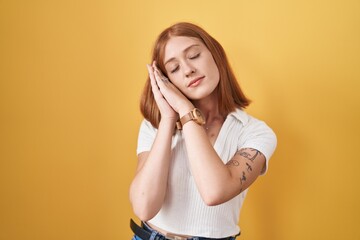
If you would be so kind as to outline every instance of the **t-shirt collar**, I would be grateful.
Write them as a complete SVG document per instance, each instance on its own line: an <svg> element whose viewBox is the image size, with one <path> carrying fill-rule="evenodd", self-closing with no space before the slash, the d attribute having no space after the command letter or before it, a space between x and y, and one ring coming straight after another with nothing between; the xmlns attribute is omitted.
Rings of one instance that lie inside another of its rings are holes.
<svg viewBox="0 0 360 240"><path fill-rule="evenodd" d="M236 109L236 110L228 114L230 115L227 116L231 116L242 122L244 124L246 124L248 121L248 117L247 113L243 111L240 109Z"/></svg>

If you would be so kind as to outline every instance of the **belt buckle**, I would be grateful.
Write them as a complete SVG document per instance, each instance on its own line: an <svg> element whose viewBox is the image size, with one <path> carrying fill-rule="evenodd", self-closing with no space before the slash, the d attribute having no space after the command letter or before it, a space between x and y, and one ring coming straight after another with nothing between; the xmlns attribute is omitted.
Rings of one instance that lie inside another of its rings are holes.
<svg viewBox="0 0 360 240"><path fill-rule="evenodd" d="M188 238L178 236L174 236L173 240L185 240Z"/></svg>
<svg viewBox="0 0 360 240"><path fill-rule="evenodd" d="M167 234L164 236L168 239L173 240L187 240L187 238L185 237L178 236L171 234L172 235Z"/></svg>

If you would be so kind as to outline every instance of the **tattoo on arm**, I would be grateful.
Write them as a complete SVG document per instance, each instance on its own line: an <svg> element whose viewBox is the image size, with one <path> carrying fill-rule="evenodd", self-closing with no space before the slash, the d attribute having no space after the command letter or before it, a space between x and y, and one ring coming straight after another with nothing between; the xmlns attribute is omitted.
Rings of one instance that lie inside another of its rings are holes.
<svg viewBox="0 0 360 240"><path fill-rule="evenodd" d="M263 154L259 151L255 149L249 148L242 148L244 149L240 149L236 154L240 155L241 156L250 161L251 162L245 161L246 166L246 170L242 171L242 169L240 169L242 172L242 176L241 174L240 181L241 187L240 192L242 192L244 183L247 179L246 174L247 171L249 173L253 171L253 167L252 165L257 157L262 155ZM229 167L236 167L240 166L240 159L234 160L236 159L233 159L229 161L225 164Z"/></svg>
<svg viewBox="0 0 360 240"><path fill-rule="evenodd" d="M249 163L246 163L247 167L247 171L250 172L248 171L252 171L252 168Z"/></svg>
<svg viewBox="0 0 360 240"><path fill-rule="evenodd" d="M256 158L258 155L262 155L263 154L259 151L255 149L250 148L250 150L250 151L255 153L251 154L247 152L244 151L249 149L249 148L245 148L243 149L242 149L238 152L236 153L238 154L253 162Z"/></svg>
<svg viewBox="0 0 360 240"><path fill-rule="evenodd" d="M231 166L239 166L239 162L238 161L233 159L234 160L230 160L226 165Z"/></svg>
<svg viewBox="0 0 360 240"><path fill-rule="evenodd" d="M242 174L242 178L241 176L240 181L241 185L244 184L242 183L246 181L246 178L245 173L243 170Z"/></svg>

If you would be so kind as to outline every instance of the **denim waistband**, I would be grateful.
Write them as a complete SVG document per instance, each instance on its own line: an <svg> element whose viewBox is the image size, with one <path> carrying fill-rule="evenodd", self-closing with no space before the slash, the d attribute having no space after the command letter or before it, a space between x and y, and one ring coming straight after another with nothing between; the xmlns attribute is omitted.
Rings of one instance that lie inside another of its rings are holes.
<svg viewBox="0 0 360 240"><path fill-rule="evenodd" d="M144 222L142 222L142 227L147 231L151 232L151 236L152 235L154 240L172 240L167 238L164 235L151 228L149 225ZM187 240L235 240L237 236L241 235L239 233L238 235L230 237L222 238L211 238L199 237L195 237L187 238Z"/></svg>

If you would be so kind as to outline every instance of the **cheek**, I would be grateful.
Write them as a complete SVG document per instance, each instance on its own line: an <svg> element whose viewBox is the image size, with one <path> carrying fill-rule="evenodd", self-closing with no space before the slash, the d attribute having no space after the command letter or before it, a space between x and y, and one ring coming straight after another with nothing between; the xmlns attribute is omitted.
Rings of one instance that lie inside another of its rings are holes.
<svg viewBox="0 0 360 240"><path fill-rule="evenodd" d="M216 65L215 64L214 70L215 68L215 73L218 83L220 79L219 69L218 71L218 69Z"/></svg>
<svg viewBox="0 0 360 240"><path fill-rule="evenodd" d="M208 68L213 79L214 77L214 80L219 81L220 76L218 68L215 62L214 61L210 61L212 62L209 62L208 67L210 68Z"/></svg>
<svg viewBox="0 0 360 240"><path fill-rule="evenodd" d="M218 68L211 54L209 53L206 57L206 61L203 62L203 68L204 66L206 70L207 68L207 72L211 74L212 78L213 77L219 76L219 73Z"/></svg>
<svg viewBox="0 0 360 240"><path fill-rule="evenodd" d="M172 84L176 87L180 89L182 88L181 83L181 81L177 77L173 75L174 76L169 77L170 80Z"/></svg>

